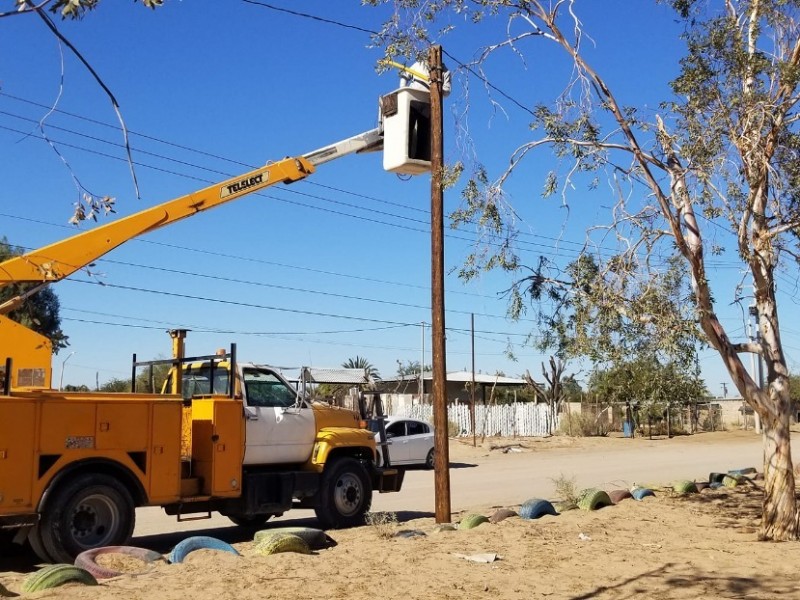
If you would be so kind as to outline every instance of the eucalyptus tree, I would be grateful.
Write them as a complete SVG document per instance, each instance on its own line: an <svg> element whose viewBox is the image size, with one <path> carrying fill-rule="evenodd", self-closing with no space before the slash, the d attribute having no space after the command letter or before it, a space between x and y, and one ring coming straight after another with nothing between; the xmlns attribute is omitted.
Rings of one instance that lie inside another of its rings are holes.
<svg viewBox="0 0 800 600"><path fill-rule="evenodd" d="M791 456L789 375L779 320L776 275L781 268L796 266L800 225L800 146L796 107L800 77L800 3L796 0L666 0L682 25L685 54L676 58L677 76L670 82L673 92L654 112L625 104L587 54L585 44L613 44L620 36L621 14L613 14L603 31L585 32L578 0L368 0L373 4L393 4L394 11L376 39L391 54L414 54L435 38L439 42L458 17L469 27L505 18L510 22L501 35L476 51L476 62L467 66L472 74L481 73L481 61L507 48L521 54L521 40L538 40L536 62L550 61L549 49L568 59L562 95L545 100L534 111L531 139L512 153L507 170L493 175L478 167L463 189L464 205L455 218L486 225L504 241L513 240L506 227L513 226L502 209L503 191L510 175L523 169L527 159L548 148L555 154L554 168L543 183L546 194L561 193L565 201L587 171L608 176L613 204L604 242L620 242L613 258L595 252L599 272L617 283L619 294L646 289L648 282L663 275L662 260L671 255L683 261L690 279L693 316L704 338L717 353L739 392L760 416L764 429L765 482L761 539L790 540L799 539L794 473ZM730 231L731 249L752 287L760 340L737 339L720 318L716 297L736 295L733 289L722 290L712 277L708 258L724 250L715 239ZM461 273L469 276L484 267L500 267L519 277L520 263L510 242L472 256ZM759 354L766 366L765 385L761 388L746 369L745 352ZM555 279L537 264L528 275L536 279ZM648 321L643 314L631 321L624 313L628 303L619 303L625 323ZM630 10L641 7L641 0L629 2ZM648 323L658 331L659 321L651 319Z"/></svg>
<svg viewBox="0 0 800 600"><path fill-rule="evenodd" d="M30 296L22 303L7 314L9 318L48 338L52 345L54 355L69 345L68 338L61 328L60 302L56 294L49 288L45 288L37 293ZM7 239L4 237L0 239L0 262L24 253L23 249L9 244ZM13 298L31 286L14 285L0 289L0 304Z"/></svg>

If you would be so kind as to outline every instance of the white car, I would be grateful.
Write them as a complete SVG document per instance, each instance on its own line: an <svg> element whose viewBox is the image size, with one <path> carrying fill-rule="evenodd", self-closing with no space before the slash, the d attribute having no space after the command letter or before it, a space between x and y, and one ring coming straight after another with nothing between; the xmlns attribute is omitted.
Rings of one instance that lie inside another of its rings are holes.
<svg viewBox="0 0 800 600"><path fill-rule="evenodd" d="M422 465L426 468L433 468L434 454L434 435L432 425L426 422L404 417L390 416L385 418L385 425L390 463L391 466L411 465ZM377 461L379 466L383 466L383 450L380 444L380 436L377 422L373 421L370 425L370 429L375 432L378 454Z"/></svg>

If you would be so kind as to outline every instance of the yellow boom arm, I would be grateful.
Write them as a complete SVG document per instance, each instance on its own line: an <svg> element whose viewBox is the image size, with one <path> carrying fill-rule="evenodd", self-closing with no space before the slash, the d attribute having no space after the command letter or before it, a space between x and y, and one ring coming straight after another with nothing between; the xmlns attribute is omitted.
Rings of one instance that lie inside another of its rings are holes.
<svg viewBox="0 0 800 600"><path fill-rule="evenodd" d="M13 359L10 387L51 388L52 372L51 364L52 348L49 339L4 316L41 287L65 278L132 238L278 183L289 183L301 180L313 173L316 166L350 154L381 149L383 142L382 128L376 128L297 157L280 160L231 179L156 206L0 263L0 288L13 284L27 283L36 286L0 305L0 375L7 358Z"/></svg>
<svg viewBox="0 0 800 600"><path fill-rule="evenodd" d="M124 218L76 235L21 256L12 258L0 264L0 287L18 283L46 283L58 281L67 277L123 243L139 235L157 229L277 183L289 183L303 179L315 171L313 165L304 158L287 158L201 190L139 212ZM0 310L0 314L6 313L14 307L6 303Z"/></svg>
<svg viewBox="0 0 800 600"><path fill-rule="evenodd" d="M284 159L220 183L145 210L0 263L0 287L20 283L48 284L65 278L132 238L167 225L277 183L288 183L300 180L315 172L311 161L301 157ZM13 359L9 383L11 388L50 388L52 384L52 370L51 365L52 347L49 339L14 321L3 315L17 306L30 292L13 299L0 306L0 372L8 357Z"/></svg>

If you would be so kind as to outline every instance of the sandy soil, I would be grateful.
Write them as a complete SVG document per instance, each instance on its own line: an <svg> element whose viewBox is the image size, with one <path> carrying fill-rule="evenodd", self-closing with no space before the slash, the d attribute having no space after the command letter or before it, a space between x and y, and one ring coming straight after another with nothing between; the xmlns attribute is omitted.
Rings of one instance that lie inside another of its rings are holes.
<svg viewBox="0 0 800 600"><path fill-rule="evenodd" d="M397 513L400 522L329 532L338 545L309 555L293 554L255 556L250 538L237 529L219 530L222 538L228 530L239 532L229 539L243 556L239 557L210 550L197 551L181 565L160 564L144 575L124 575L101 582L99 588L70 585L25 596L35 598L84 599L194 599L337 598L352 600L407 598L598 599L648 598L665 599L723 598L800 598L800 581L795 573L800 556L800 543L771 544L756 541L761 495L756 483L684 496L675 495L666 488L657 490L657 497L638 502L631 499L597 511L573 510L531 521L514 516L495 524L487 523L470 530L436 532L433 517L408 518L420 513ZM574 440L555 439L525 443L525 450L596 453L617 440ZM491 440L478 448L453 441L450 458L475 463L499 461L501 451L488 448L509 441ZM18 592L26 573L36 568L31 562L20 561L0 573L0 584ZM178 535L138 537L135 542L165 552ZM684 441L702 452L704 445L728 438L720 436L703 440L699 436ZM455 523L469 511L490 515L497 506L481 505L454 515ZM463 557L486 553L498 556L492 563L476 563ZM274 524L316 525L308 519ZM425 535L397 536L403 530L413 530Z"/></svg>

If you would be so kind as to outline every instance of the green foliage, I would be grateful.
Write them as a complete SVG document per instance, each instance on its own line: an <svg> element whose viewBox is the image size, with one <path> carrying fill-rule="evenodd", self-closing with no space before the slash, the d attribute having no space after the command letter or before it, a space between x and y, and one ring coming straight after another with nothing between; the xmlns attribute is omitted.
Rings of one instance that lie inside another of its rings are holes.
<svg viewBox="0 0 800 600"><path fill-rule="evenodd" d="M171 364L158 364L151 367L141 367L136 376L136 393L161 393L162 389L171 369Z"/></svg>
<svg viewBox="0 0 800 600"><path fill-rule="evenodd" d="M60 14L62 18L79 19L83 18L87 12L95 9L101 0L53 0L49 6L49 10L56 14ZM142 4L147 7L153 9L163 5L163 0L142 0ZM23 0L16 0L19 5L28 4Z"/></svg>
<svg viewBox="0 0 800 600"><path fill-rule="evenodd" d="M412 360L405 361L397 360L397 377L406 377L410 375L419 375L420 369L420 361L410 361ZM424 365L424 372L432 372L432 365Z"/></svg>
<svg viewBox="0 0 800 600"><path fill-rule="evenodd" d="M562 391L565 402L580 402L583 395L583 389L579 382L575 378L575 376L571 374L564 377L562 381Z"/></svg>
<svg viewBox="0 0 800 600"><path fill-rule="evenodd" d="M50 339L54 355L68 346L68 338L61 329L60 306L59 300L55 293L49 288L44 288L26 299L22 305L6 314L9 318ZM32 284L12 285L0 289L0 304L32 288ZM0 262L24 253L23 249L11 246L4 236L0 241Z"/></svg>
<svg viewBox="0 0 800 600"><path fill-rule="evenodd" d="M131 383L130 379L113 378L99 386L99 391L104 392L131 392Z"/></svg>
<svg viewBox="0 0 800 600"><path fill-rule="evenodd" d="M341 366L344 368L363 369L371 382L380 381L381 379L378 369L366 358L357 355L355 358L350 358L343 362Z"/></svg>
<svg viewBox="0 0 800 600"><path fill-rule="evenodd" d="M800 375L793 374L789 376L789 394L791 399L796 403L800 403Z"/></svg>
<svg viewBox="0 0 800 600"><path fill-rule="evenodd" d="M540 260L537 271L512 285L520 298L526 296L541 303L542 309L538 314L541 327L540 348L555 350L559 357L586 357L595 363L615 362L636 354L659 355L686 365L694 364L700 334L691 301L691 295L686 266L674 257L666 261L665 266L646 280L641 280L622 256L612 257L602 268L594 257L583 255L568 265L561 275L550 261Z"/></svg>
<svg viewBox="0 0 800 600"><path fill-rule="evenodd" d="M661 418L668 406L676 407L701 401L709 395L699 375L699 369L689 373L682 365L675 363L661 364L656 358L652 357L640 357L618 363L606 369L597 369L591 374L589 382L589 391L596 397L606 402L625 403L638 407L640 419L648 417Z"/></svg>
<svg viewBox="0 0 800 600"><path fill-rule="evenodd" d="M63 386L63 390L69 392L89 392L90 390L87 385L83 385L77 386L72 384Z"/></svg>

